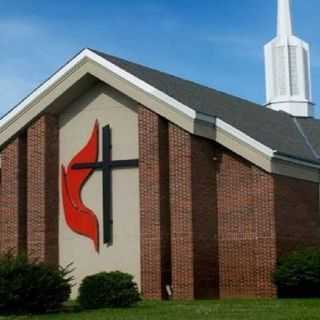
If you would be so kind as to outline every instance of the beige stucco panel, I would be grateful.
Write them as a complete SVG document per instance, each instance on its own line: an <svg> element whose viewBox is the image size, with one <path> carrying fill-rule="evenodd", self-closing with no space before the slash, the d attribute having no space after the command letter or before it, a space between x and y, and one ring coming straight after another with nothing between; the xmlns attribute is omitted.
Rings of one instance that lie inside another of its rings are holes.
<svg viewBox="0 0 320 320"><path fill-rule="evenodd" d="M113 170L113 217L114 221L113 232L114 239L113 245L108 247L102 243L102 181L101 172L95 172L86 183L82 191L82 198L86 206L94 211L99 219L100 229L100 253L96 252L90 240L77 234L70 230L65 221L63 207L60 199L59 240L59 252L60 264L64 266L70 263L74 264L74 274L76 285L73 290L73 297L77 296L77 289L81 280L87 275L102 271L119 270L133 274L136 282L140 285L140 238L139 205L139 176L137 168ZM90 136L96 119L98 119L101 127L109 123L112 129L113 160L138 158L138 121L136 103L106 85L100 84L78 99L60 115L60 164L67 165L73 157L85 144ZM101 160L101 145L99 157Z"/></svg>

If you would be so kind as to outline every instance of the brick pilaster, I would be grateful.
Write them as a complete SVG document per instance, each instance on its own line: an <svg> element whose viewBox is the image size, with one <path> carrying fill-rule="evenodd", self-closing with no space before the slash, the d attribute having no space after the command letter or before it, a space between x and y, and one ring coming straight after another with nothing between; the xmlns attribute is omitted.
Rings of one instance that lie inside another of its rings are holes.
<svg viewBox="0 0 320 320"><path fill-rule="evenodd" d="M2 253L9 251L16 253L26 253L26 140L24 135L20 135L3 149L1 156L1 225L0 236L1 240L0 247Z"/></svg>
<svg viewBox="0 0 320 320"><path fill-rule="evenodd" d="M29 127L27 134L28 151L27 154L28 170L27 189L27 215L28 237L28 253L30 257L53 264L58 264L58 204L59 206L58 180L59 173L58 166L59 153L58 142L58 123L56 117L49 115L44 115Z"/></svg>
<svg viewBox="0 0 320 320"><path fill-rule="evenodd" d="M218 297L218 258L217 225L216 167L215 152L211 141L193 136L175 125L169 124L169 141L170 193L171 228L172 276L172 283L174 298L179 299L208 298Z"/></svg>
<svg viewBox="0 0 320 320"><path fill-rule="evenodd" d="M141 266L142 292L145 299L160 299L166 297L166 293L165 286L171 283L170 246L170 230L168 168L168 126L166 121L151 111L141 106L139 108L139 154L140 190L141 230Z"/></svg>
<svg viewBox="0 0 320 320"><path fill-rule="evenodd" d="M210 299L219 297L219 273L218 252L217 191L216 177L218 161L218 155L214 142L198 137L192 136L192 196L193 218L194 261L194 294L196 299Z"/></svg>
<svg viewBox="0 0 320 320"><path fill-rule="evenodd" d="M252 183L253 213L256 220L256 241L255 245L256 249L254 252L256 260L255 271L257 279L256 286L256 293L255 297L262 298L271 298L276 296L276 288L273 282L272 276L276 266L277 260L277 245L276 241L277 237L275 212L274 181L274 176L253 165L251 166Z"/></svg>
<svg viewBox="0 0 320 320"><path fill-rule="evenodd" d="M174 125L169 123L169 152L170 174L170 200L171 222L171 243L172 265L172 288L175 299L194 299L194 258L193 235L192 195L191 149L191 135Z"/></svg>

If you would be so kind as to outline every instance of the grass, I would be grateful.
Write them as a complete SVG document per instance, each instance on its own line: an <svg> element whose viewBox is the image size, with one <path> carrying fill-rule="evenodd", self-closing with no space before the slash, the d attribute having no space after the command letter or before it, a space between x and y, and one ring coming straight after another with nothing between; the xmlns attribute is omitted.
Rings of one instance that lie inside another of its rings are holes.
<svg viewBox="0 0 320 320"><path fill-rule="evenodd" d="M224 301L205 301L183 302L144 302L133 308L127 309L107 309L94 311L68 312L39 316L16 316L0 317L1 320L23 320L27 319L40 320L140 320L204 320L208 319L217 320L313 320L320 319L320 300L226 300Z"/></svg>

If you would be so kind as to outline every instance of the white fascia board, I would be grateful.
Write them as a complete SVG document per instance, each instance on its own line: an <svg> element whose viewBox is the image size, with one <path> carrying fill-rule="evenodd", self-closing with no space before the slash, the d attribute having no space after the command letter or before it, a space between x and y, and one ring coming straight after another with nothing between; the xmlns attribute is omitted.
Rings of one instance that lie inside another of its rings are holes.
<svg viewBox="0 0 320 320"><path fill-rule="evenodd" d="M63 67L30 95L26 98L10 112L0 120L0 128L3 126L20 113L26 107L51 86L57 82L74 67L83 60L87 58L97 63L121 78L126 80L147 93L172 106L192 119L196 119L196 112L192 109L188 107L150 85L103 58L89 49L85 49L79 53L79 54Z"/></svg>
<svg viewBox="0 0 320 320"><path fill-rule="evenodd" d="M126 80L142 90L146 92L164 102L172 106L179 111L183 113L193 119L197 118L196 117L196 112L189 107L183 104L159 90L143 81L135 76L115 65L92 51L88 49L85 49L88 58L90 58L97 63L101 65L118 76Z"/></svg>
<svg viewBox="0 0 320 320"><path fill-rule="evenodd" d="M271 158L273 157L276 151L266 146L254 139L249 136L243 132L230 125L224 121L218 118L216 120L216 124L217 128L219 128L225 131L244 143L259 151L268 157Z"/></svg>

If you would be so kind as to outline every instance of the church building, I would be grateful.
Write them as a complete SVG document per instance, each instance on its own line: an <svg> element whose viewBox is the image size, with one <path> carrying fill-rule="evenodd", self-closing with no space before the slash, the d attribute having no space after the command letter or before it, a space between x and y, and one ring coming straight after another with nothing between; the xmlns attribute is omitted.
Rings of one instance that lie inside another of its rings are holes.
<svg viewBox="0 0 320 320"><path fill-rule="evenodd" d="M84 49L0 120L1 181L0 186L0 251L22 253L50 264L65 266L73 262L75 282L74 298L79 284L84 277L102 271L120 271L133 274L145 299L187 299L249 297L276 297L276 289L271 278L278 258L297 248L320 245L319 185L320 181L320 121L314 118L311 91L309 46L293 34L289 0L278 0L278 32L276 38L265 46L267 103L262 106L174 76L91 49Z"/></svg>

